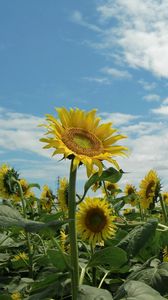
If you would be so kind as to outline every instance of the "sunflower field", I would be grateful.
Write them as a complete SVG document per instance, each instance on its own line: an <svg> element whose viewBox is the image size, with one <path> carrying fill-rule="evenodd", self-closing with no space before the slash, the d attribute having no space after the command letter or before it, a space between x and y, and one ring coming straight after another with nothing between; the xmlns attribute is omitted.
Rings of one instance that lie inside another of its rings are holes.
<svg viewBox="0 0 168 300"><path fill-rule="evenodd" d="M88 112L76 108L68 110L64 108L57 108L58 118L46 114L46 122L41 125L46 129L45 136L39 141L45 144L43 149L53 149L53 155L62 155L62 159L70 160L69 178L58 178L58 188L54 194L47 184L41 187L38 183L27 182L16 170L7 164L0 164L0 300L44 300L71 300L161 300L168 299L168 192L164 190L157 172L152 168L141 180L138 187L129 182L122 189L120 185L120 179L126 175L117 162L117 156L129 156L129 149L119 143L127 137L118 133L111 123L102 124L100 118L96 116L96 109ZM78 171L80 167L86 168L87 178L82 191L77 191L76 185L78 178Z"/></svg>

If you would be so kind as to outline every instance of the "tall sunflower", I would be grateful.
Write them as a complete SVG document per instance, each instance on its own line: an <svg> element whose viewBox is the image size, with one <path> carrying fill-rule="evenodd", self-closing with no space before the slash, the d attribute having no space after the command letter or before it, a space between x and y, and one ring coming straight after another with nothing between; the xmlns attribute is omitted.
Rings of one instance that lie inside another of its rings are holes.
<svg viewBox="0 0 168 300"><path fill-rule="evenodd" d="M86 197L84 201L79 205L79 210L78 210L76 215L77 219L77 230L82 239L87 241L94 246L95 246L97 242L98 244L102 243L102 241L107 239L114 235L116 227L113 223L114 218L112 210L109 206L109 204L105 199L95 198Z"/></svg>
<svg viewBox="0 0 168 300"><path fill-rule="evenodd" d="M141 206L145 209L150 208L152 207L157 199L158 196L161 188L160 180L157 175L156 171L152 170L151 169L140 183L140 188L139 193Z"/></svg>
<svg viewBox="0 0 168 300"><path fill-rule="evenodd" d="M57 192L58 198L58 203L59 207L63 212L67 212L68 210L68 189L69 185L67 179L64 177L65 178L61 178L59 182L59 187Z"/></svg>
<svg viewBox="0 0 168 300"><path fill-rule="evenodd" d="M137 191L135 186L131 184L126 184L125 189L124 187L124 192L125 196L130 196L130 199L128 199L128 203L132 205L130 206L136 206L137 202L137 200L138 196Z"/></svg>
<svg viewBox="0 0 168 300"><path fill-rule="evenodd" d="M100 175L102 172L103 166L102 161L105 160L110 162L119 168L118 164L113 158L114 156L119 155L125 155L127 148L119 145L115 145L118 140L125 138L125 136L120 134L115 134L117 130L112 127L112 123L100 124L100 118L96 117L96 110L92 110L88 112L86 112L77 108L68 110L65 108L57 108L58 116L59 114L60 121L55 118L51 115L47 115L48 124L44 125L47 129L48 138L42 138L41 141L48 144L43 148L55 148L53 155L59 154L63 154L64 158L74 158L73 164L73 168L76 169L81 163L85 165L87 170L87 175L90 176L93 171L95 165L98 169Z"/></svg>

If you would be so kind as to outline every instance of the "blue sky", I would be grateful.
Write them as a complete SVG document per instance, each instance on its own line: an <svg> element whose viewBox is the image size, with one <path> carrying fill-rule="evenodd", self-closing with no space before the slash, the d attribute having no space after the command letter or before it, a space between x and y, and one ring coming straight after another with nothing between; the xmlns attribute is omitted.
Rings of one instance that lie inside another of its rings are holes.
<svg viewBox="0 0 168 300"><path fill-rule="evenodd" d="M87 110L97 108L98 112L105 122L110 120L121 132L129 137L123 142L132 150L129 158L118 159L122 169L129 173L122 178L121 184L132 183L138 186L139 182L149 169L154 168L161 179L164 190L168 190L168 83L168 24L167 13L168 5L167 1L153 0L99 0L57 1L31 0L27 1L17 0L1 1L0 18L0 144L0 163L5 162L13 166L25 177L30 181L49 184L55 190L57 176L68 176L68 162L58 162L58 158L51 158L50 151L43 150L39 138L43 136L43 131L37 125L42 122L46 113L55 114L54 107L66 106L66 108L77 107ZM81 188L86 173L81 167L78 180Z"/></svg>

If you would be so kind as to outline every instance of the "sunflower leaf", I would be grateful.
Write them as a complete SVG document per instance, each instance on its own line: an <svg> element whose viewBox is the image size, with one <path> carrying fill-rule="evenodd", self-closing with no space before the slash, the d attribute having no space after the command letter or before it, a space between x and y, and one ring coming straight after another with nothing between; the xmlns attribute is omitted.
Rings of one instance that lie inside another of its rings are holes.
<svg viewBox="0 0 168 300"><path fill-rule="evenodd" d="M101 175L99 177L98 172L97 172L91 176L85 184L84 189L84 193L82 197L83 200L87 192L92 185L99 181L99 182L104 181L109 181L107 182L115 183L119 181L122 176L123 172L124 173L122 170L119 170L119 171L112 167L111 167L104 171L103 171Z"/></svg>
<svg viewBox="0 0 168 300"><path fill-rule="evenodd" d="M113 299L112 296L108 290L107 292L107 290L94 287L86 285L81 285L79 288L77 300L100 300L98 299L105 300L111 300Z"/></svg>
<svg viewBox="0 0 168 300"><path fill-rule="evenodd" d="M157 300L166 300L166 298L162 297L158 292L146 284L142 282L131 280L121 286L117 292L116 296L113 298L116 300Z"/></svg>
<svg viewBox="0 0 168 300"><path fill-rule="evenodd" d="M119 270L121 266L125 264L128 261L126 252L123 249L116 247L111 246L104 249L98 251L94 253L90 260L88 264L88 267L105 266L109 269L112 270Z"/></svg>
<svg viewBox="0 0 168 300"><path fill-rule="evenodd" d="M117 245L117 247L119 247L123 249L127 252L129 256L133 256L137 255L141 248L143 248L148 241L154 234L156 230L158 222L156 219L152 219L147 222L144 225L135 227L132 231L127 234Z"/></svg>
<svg viewBox="0 0 168 300"><path fill-rule="evenodd" d="M168 262L164 262L160 263L161 262L157 259L155 259L151 261L149 266L145 268L145 264L139 269L135 271L129 275L128 279L141 281L149 285L163 295L167 293L168 293L168 284L167 286L168 278Z"/></svg>
<svg viewBox="0 0 168 300"><path fill-rule="evenodd" d="M65 220L56 220L45 223L44 222L40 222L24 219L18 211L13 208L8 206L9 205L0 205L0 226L7 227L15 226L18 227L24 228L26 231L31 232L38 232L44 229L45 229L49 228L55 230L53 231L57 231L59 227L71 221L69 219Z"/></svg>

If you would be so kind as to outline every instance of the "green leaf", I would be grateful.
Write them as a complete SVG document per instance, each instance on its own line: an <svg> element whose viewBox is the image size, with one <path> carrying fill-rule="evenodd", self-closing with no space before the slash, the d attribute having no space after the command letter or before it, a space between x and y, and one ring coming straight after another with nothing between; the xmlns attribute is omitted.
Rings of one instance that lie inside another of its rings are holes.
<svg viewBox="0 0 168 300"><path fill-rule="evenodd" d="M6 205L0 205L0 226L7 227L15 226L23 228L27 231L30 232L38 232L45 229L49 228L54 230L55 231L59 229L62 225L67 223L69 222L68 218L67 220L57 220L46 223L34 221L26 219L23 218L18 211L13 208Z"/></svg>
<svg viewBox="0 0 168 300"><path fill-rule="evenodd" d="M114 300L164 300L167 298L162 297L158 292L149 286L142 282L132 280L130 281L129 281L120 287L118 291L116 297L115 295Z"/></svg>
<svg viewBox="0 0 168 300"><path fill-rule="evenodd" d="M24 221L22 217L19 212L12 208L6 205L0 205L0 226L7 227L14 226L14 225L23 227L24 225Z"/></svg>
<svg viewBox="0 0 168 300"><path fill-rule="evenodd" d="M81 285L79 288L77 300L109 300L113 300L112 296L109 291L105 290L106 289L101 289L94 287L86 285Z"/></svg>
<svg viewBox="0 0 168 300"><path fill-rule="evenodd" d="M111 246L113 247L108 247L104 249L98 251L94 253L88 264L88 267L105 266L106 266L106 268L114 269L114 270L118 269L128 261L126 252L123 249L116 247Z"/></svg>
<svg viewBox="0 0 168 300"><path fill-rule="evenodd" d="M65 253L61 253L61 252L57 250L51 250L53 249L47 251L47 253L48 257L50 261L53 265L54 266L60 271L63 271L67 269L67 263L66 265L65 260L66 259L67 262L69 258L69 256ZM63 256L64 255L65 259L64 260Z"/></svg>
<svg viewBox="0 0 168 300"><path fill-rule="evenodd" d="M141 248L145 247L144 246L147 242L154 234L156 230L158 222L156 219L152 219L154 220L150 220L146 223L144 225L135 227L132 231L127 234L127 236L122 239L117 245L119 247L123 249L127 252L129 256L133 256L137 255Z"/></svg>
<svg viewBox="0 0 168 300"><path fill-rule="evenodd" d="M115 183L119 181L122 176L123 173L125 173L121 170L117 170L112 167L111 167L106 170L102 172L101 176L98 175L98 172L97 172L91 176L85 184L84 189L84 193L82 197L83 200L87 192L92 185L98 181L108 181L112 183Z"/></svg>
<svg viewBox="0 0 168 300"><path fill-rule="evenodd" d="M39 189L40 191L41 188L39 184L37 183L32 183L28 185L28 188L32 188L35 187Z"/></svg>
<svg viewBox="0 0 168 300"><path fill-rule="evenodd" d="M152 287L163 295L167 293L168 293L168 262L166 262L160 263L160 261L156 259L150 262L150 266L147 268L143 268L135 271L136 272L131 273L128 279L134 280L138 280L144 282Z"/></svg>

